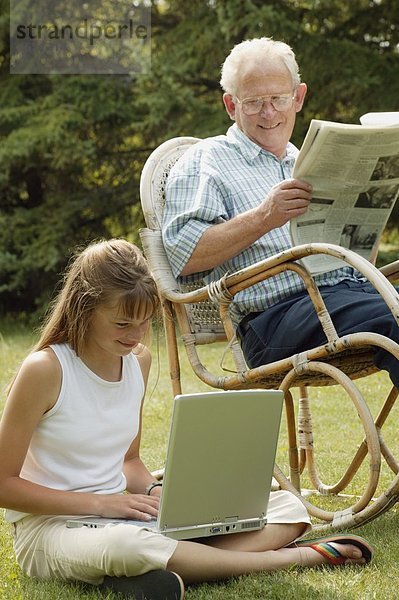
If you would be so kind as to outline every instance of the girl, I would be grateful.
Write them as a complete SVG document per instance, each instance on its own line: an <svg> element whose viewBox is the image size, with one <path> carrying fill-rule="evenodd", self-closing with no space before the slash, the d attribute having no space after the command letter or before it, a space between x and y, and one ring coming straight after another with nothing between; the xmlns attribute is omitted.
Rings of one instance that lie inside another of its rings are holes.
<svg viewBox="0 0 399 600"><path fill-rule="evenodd" d="M69 516L90 515L148 520L157 516L161 486L153 486L154 478L140 459L142 403L150 366L150 353L143 343L158 304L157 289L139 249L125 240L115 239L91 244L73 260L66 274L63 286L53 305L37 345L23 363L12 384L0 425L0 505L6 508L6 519L12 526L17 561L25 573L38 578L77 581L100 585L104 581L118 581L135 594L134 586L146 573L173 572L178 586L173 596L155 589L147 598L180 598L183 594L181 581L197 582L261 571L281 569L291 565L362 564L371 559L371 547L357 535L291 543L308 530L310 521L302 503L289 492L273 492L270 497L267 526L263 530L209 538L205 542L177 541L132 525L109 525L102 529L68 528L64 524Z"/></svg>

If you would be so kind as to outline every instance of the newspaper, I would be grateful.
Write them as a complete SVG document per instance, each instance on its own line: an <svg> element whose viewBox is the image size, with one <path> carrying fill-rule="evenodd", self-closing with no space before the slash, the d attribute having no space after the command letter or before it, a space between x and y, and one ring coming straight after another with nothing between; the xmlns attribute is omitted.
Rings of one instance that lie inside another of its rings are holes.
<svg viewBox="0 0 399 600"><path fill-rule="evenodd" d="M291 239L294 245L316 242L333 243L352 250L369 260L375 257L381 236L397 198L399 190L399 113L369 113L361 118L361 124L343 124L319 120L312 120L294 167L293 177L307 181L313 186L312 200L306 213L290 222ZM313 255L303 259L304 264L314 274L330 271L345 265L340 259L326 255Z"/></svg>

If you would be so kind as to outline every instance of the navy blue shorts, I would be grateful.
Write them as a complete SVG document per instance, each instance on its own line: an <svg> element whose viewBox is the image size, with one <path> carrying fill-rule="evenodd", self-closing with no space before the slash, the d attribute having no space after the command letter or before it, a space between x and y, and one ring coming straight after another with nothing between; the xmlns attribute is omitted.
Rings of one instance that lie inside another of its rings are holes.
<svg viewBox="0 0 399 600"><path fill-rule="evenodd" d="M326 343L326 338L307 291L293 296L260 313L253 313L239 324L237 331L248 366L255 367L273 362ZM320 287L320 291L339 336L359 332L372 332L381 334L399 343L399 327L385 302L370 283L345 280L336 285ZM378 348L373 351L375 364L379 369L388 371L394 384L399 388L399 361L386 351Z"/></svg>

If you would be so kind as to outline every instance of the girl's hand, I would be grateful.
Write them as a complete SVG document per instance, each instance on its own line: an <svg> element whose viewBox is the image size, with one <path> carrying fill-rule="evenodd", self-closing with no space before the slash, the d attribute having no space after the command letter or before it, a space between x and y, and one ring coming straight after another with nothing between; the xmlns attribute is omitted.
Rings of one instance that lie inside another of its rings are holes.
<svg viewBox="0 0 399 600"><path fill-rule="evenodd" d="M145 494L116 494L114 495L96 495L99 505L98 514L103 517L114 518L123 518L139 520L148 520L155 519L158 514L160 498L156 496L149 496Z"/></svg>

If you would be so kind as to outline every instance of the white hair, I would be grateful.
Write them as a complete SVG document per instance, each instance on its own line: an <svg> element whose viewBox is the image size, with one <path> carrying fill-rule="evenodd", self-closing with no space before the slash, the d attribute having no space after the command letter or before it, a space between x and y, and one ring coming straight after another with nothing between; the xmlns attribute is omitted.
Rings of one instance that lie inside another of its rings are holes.
<svg viewBox="0 0 399 600"><path fill-rule="evenodd" d="M227 93L235 95L239 79L240 71L243 65L249 61L253 62L254 66L261 66L267 61L278 60L282 62L288 70L292 78L294 89L300 84L301 80L299 72L299 68L293 51L290 46L283 42L274 40L266 37L261 37L244 41L234 46L230 53L225 60L222 66L220 84L223 90Z"/></svg>

